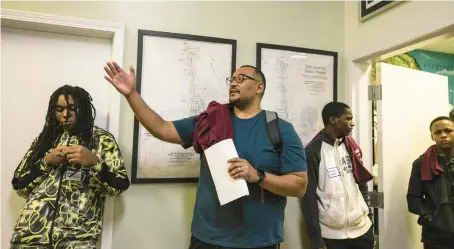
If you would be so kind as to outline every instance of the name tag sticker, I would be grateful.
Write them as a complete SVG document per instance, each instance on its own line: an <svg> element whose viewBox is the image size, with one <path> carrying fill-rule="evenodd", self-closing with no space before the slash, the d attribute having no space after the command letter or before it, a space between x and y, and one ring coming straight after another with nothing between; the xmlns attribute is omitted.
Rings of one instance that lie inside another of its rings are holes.
<svg viewBox="0 0 454 249"><path fill-rule="evenodd" d="M70 181L81 181L82 179L82 172L80 171L76 171L68 170L66 173L66 174L65 178Z"/></svg>
<svg viewBox="0 0 454 249"><path fill-rule="evenodd" d="M337 167L332 167L334 168L330 168L326 169L328 170L329 177L332 178L340 176L340 173Z"/></svg>

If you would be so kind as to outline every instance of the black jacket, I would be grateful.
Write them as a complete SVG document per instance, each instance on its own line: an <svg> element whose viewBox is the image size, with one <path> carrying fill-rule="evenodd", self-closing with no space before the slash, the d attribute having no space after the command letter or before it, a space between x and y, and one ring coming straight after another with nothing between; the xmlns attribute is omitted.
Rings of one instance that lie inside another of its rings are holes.
<svg viewBox="0 0 454 249"><path fill-rule="evenodd" d="M410 178L407 196L408 209L412 213L419 215L418 222L423 228L422 241L433 240L439 240L447 237L454 238L454 160L448 157L439 157L439 164L443 169L443 173L435 177L430 181L421 181L421 167L423 155L414 161Z"/></svg>

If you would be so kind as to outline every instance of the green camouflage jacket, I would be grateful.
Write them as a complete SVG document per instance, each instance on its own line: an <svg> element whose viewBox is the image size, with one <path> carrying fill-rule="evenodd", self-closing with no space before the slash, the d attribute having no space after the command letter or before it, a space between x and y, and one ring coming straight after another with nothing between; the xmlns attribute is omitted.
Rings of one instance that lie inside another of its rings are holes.
<svg viewBox="0 0 454 249"><path fill-rule="evenodd" d="M116 196L128 189L130 184L120 150L113 136L102 128L94 127L94 148L89 148L98 155L99 163L91 167L83 167L74 164L64 163L54 167L48 166L44 163L44 158L36 162L31 162L27 160L32 151L29 149L14 173L12 184L19 195L26 198L26 203L22 209L13 233L11 244L11 249L81 249L96 248L97 243L102 229L102 220L105 200L106 196ZM59 139L58 145L78 145L80 139L65 132Z"/></svg>

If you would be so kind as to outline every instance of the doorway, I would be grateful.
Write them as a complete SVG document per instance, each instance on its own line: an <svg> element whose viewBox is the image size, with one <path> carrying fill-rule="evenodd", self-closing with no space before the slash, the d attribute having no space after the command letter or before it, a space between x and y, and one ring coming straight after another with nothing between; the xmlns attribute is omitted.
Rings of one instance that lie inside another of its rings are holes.
<svg viewBox="0 0 454 249"><path fill-rule="evenodd" d="M421 234L421 229L416 221L416 217L407 211L406 194L412 162L432 143L428 127L431 119L442 115L446 117L452 108L454 100L451 96L454 84L450 82L448 92L448 79L450 75L454 75L453 65L435 60L439 58L448 58L454 65L454 32L454 24L426 35L422 38L404 43L377 54L363 57L355 61L362 70L363 81L357 84L366 84L366 88L362 86L356 89L366 90L361 93L369 96L357 98L357 105L363 105L367 108L358 108L356 116L362 117L361 122L366 122L370 130L369 134L359 134L360 139L369 141L371 146L374 180L370 187L374 210L374 232L378 242L375 248L384 248L388 249L399 248L423 248L420 242ZM427 101L429 96L437 96L437 104L431 103L432 109L424 109L430 105L418 105ZM394 77L404 77L392 83L392 77L384 83L384 74L395 73ZM401 138L406 132L398 132L406 129L416 133L409 138ZM400 110L399 115L393 117L401 121L395 123L389 118L394 112ZM422 83L416 88L418 79L435 85L431 87ZM420 116L415 120L410 111L421 111ZM403 175L396 181L392 182L394 172ZM404 218L393 216L394 211L400 211ZM415 76L397 76L403 71ZM399 91L391 100L389 91ZM413 97L420 96L418 100L409 106ZM404 85L412 77L415 84ZM384 101L393 102L394 107L387 106ZM390 90L389 84L402 87ZM407 140L408 146L399 143L402 139ZM401 232L396 234L393 228L399 228ZM436 95L436 91L445 91L440 95ZM397 107L407 107L402 110ZM392 153L401 153L396 156ZM399 172L395 171L397 167Z"/></svg>
<svg viewBox="0 0 454 249"><path fill-rule="evenodd" d="M95 125L106 129L118 139L120 96L103 78L104 74L102 66L107 60L115 60L122 64L124 25L77 19L73 18L1 9L2 28L1 32L2 46L2 76L1 80L2 130L2 147L1 192L3 201L1 211L3 219L1 225L2 230L1 247L8 248L14 226L24 203L24 199L18 197L11 187L11 181L14 171L35 137L39 134L43 127L50 96L58 87L66 84L81 86L91 94L97 113ZM111 237L113 222L113 199L106 200L103 230L102 249L111 249Z"/></svg>

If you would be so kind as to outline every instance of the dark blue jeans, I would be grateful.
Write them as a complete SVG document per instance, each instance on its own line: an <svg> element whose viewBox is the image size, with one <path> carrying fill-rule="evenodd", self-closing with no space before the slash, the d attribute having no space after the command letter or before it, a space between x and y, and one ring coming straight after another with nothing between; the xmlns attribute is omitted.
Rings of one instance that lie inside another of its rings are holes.
<svg viewBox="0 0 454 249"><path fill-rule="evenodd" d="M189 249L242 249L240 248L230 248L219 246L209 244L199 240L193 236L191 236L191 240L190 244ZM269 246L265 247L255 248L253 249L280 249L280 245L278 244L276 245Z"/></svg>

